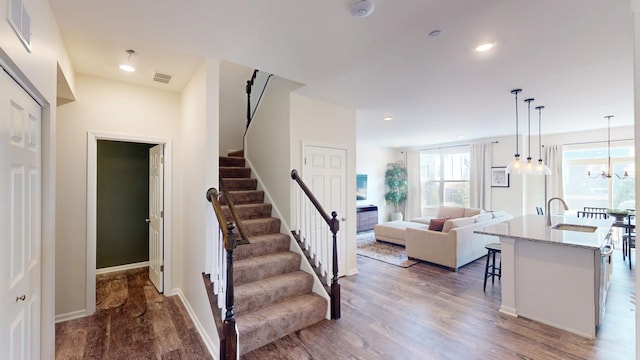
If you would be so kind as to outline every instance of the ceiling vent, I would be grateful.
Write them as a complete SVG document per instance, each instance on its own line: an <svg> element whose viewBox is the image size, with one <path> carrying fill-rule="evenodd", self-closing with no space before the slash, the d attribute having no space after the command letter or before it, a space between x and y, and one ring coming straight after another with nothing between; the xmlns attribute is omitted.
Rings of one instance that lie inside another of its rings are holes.
<svg viewBox="0 0 640 360"><path fill-rule="evenodd" d="M167 84L169 83L172 77L172 75L156 72L154 75L154 81L162 83Z"/></svg>
<svg viewBox="0 0 640 360"><path fill-rule="evenodd" d="M31 51L31 45L30 16L27 11L24 5L22 0L9 0L9 9L8 20L14 30L22 42L29 52Z"/></svg>

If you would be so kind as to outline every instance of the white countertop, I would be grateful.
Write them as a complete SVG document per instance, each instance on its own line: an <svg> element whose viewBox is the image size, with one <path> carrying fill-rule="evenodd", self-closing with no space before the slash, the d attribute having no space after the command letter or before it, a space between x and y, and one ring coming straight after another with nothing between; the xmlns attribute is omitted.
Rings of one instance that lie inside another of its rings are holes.
<svg viewBox="0 0 640 360"><path fill-rule="evenodd" d="M546 216L534 215L524 215L505 222L492 225L476 230L476 233L520 239L554 244L598 249L602 247L611 228L613 222L613 218L605 219L600 219L578 218L574 215L555 216L551 216L551 220L552 226L559 223L596 226L597 230L592 233L567 230L561 230L553 229L546 225Z"/></svg>

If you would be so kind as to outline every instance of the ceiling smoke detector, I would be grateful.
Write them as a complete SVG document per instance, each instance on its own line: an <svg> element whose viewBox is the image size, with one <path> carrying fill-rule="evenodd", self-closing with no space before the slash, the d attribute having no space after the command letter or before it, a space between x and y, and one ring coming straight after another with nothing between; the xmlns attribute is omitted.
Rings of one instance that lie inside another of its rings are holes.
<svg viewBox="0 0 640 360"><path fill-rule="evenodd" d="M359 0L355 2L354 2L351 7L351 14L356 17L365 17L369 15L373 12L374 8L374 4L371 2L367 0Z"/></svg>

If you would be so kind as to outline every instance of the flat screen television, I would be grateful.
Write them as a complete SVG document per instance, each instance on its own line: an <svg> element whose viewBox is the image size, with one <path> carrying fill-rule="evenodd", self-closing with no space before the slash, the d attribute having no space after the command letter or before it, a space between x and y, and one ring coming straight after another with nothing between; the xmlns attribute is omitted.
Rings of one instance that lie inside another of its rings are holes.
<svg viewBox="0 0 640 360"><path fill-rule="evenodd" d="M367 175L365 174L357 174L356 187L356 200L366 200L367 198Z"/></svg>

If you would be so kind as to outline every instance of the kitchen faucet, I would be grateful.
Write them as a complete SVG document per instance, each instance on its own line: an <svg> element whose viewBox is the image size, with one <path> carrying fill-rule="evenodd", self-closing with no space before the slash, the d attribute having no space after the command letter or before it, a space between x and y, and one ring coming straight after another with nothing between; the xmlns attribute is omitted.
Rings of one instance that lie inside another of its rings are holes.
<svg viewBox="0 0 640 360"><path fill-rule="evenodd" d="M559 200L564 205L564 209L566 210L570 210L564 200L559 197L552 197L552 198L548 200L547 205L546 212L547 210L546 221L547 226L551 226L550 206L551 202L554 200Z"/></svg>

